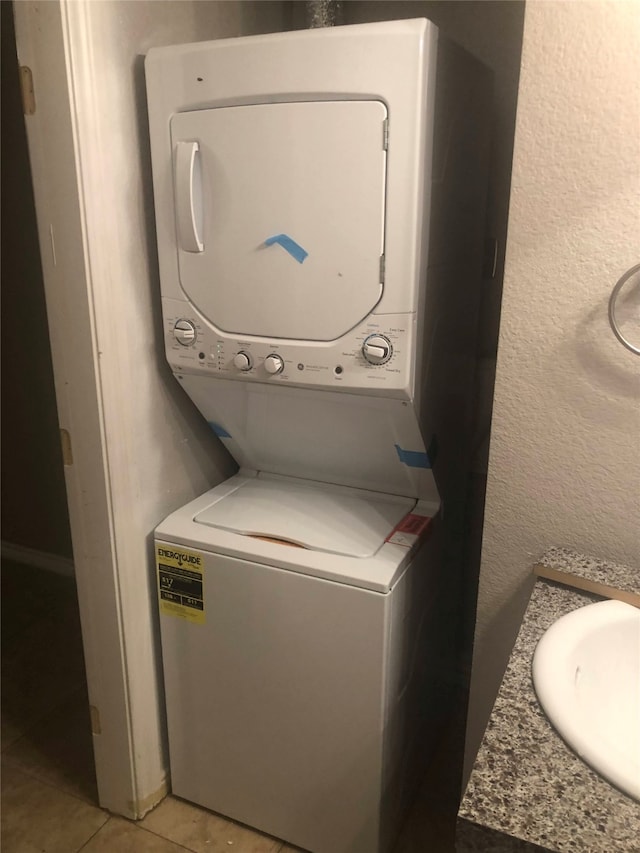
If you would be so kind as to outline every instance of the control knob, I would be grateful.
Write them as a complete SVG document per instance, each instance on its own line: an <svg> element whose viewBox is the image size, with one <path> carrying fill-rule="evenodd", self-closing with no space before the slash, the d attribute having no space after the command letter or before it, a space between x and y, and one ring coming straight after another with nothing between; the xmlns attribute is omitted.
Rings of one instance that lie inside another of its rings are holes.
<svg viewBox="0 0 640 853"><path fill-rule="evenodd" d="M196 338L196 330L195 326L191 321L184 319L179 319L175 324L173 330L173 335L177 342L183 346L189 346L195 342Z"/></svg>
<svg viewBox="0 0 640 853"><path fill-rule="evenodd" d="M240 351L233 357L233 363L236 368L241 371L245 372L250 370L252 366L252 360L250 354L244 351Z"/></svg>
<svg viewBox="0 0 640 853"><path fill-rule="evenodd" d="M363 343L362 351L365 359L368 363L378 365L387 362L391 357L393 350L391 342L385 336L378 334L372 334Z"/></svg>
<svg viewBox="0 0 640 853"><path fill-rule="evenodd" d="M265 357L264 364L265 369L269 374L276 375L280 373L284 370L284 360L280 355L273 353Z"/></svg>

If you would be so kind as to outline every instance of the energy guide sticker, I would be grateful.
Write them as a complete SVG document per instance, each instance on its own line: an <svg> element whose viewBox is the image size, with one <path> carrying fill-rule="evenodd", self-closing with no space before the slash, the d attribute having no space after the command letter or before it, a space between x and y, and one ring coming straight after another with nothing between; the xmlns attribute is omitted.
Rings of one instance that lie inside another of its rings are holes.
<svg viewBox="0 0 640 853"><path fill-rule="evenodd" d="M168 545L157 545L156 553L160 613L179 617L194 623L203 624L205 620L203 586L203 559L200 553Z"/></svg>

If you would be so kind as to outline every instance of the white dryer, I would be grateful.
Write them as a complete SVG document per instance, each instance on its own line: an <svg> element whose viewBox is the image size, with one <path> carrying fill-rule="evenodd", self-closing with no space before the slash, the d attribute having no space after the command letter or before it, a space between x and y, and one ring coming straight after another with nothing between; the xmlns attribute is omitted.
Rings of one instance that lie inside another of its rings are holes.
<svg viewBox="0 0 640 853"><path fill-rule="evenodd" d="M156 530L162 645L168 718L172 788L176 794L308 850L324 853L373 853L390 848L424 756L425 727L418 710L427 682L426 633L437 569L431 525L436 507L405 498L254 473L242 472L168 517Z"/></svg>
<svg viewBox="0 0 640 853"><path fill-rule="evenodd" d="M173 792L317 853L376 853L388 850L412 785L412 758L417 759L428 657L422 644L440 568L435 536L424 542L440 503L440 491L453 488L472 374L473 326L477 313L487 152L485 78L479 65L440 36L430 21L416 20L286 33L153 49L145 59L166 357L175 376L241 467L238 475L170 516L156 530L158 583Z"/></svg>

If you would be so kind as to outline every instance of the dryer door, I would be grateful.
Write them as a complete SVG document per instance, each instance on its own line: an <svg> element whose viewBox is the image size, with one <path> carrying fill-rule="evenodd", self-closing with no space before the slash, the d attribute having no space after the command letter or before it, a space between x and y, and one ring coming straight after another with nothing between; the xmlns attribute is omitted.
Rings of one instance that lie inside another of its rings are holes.
<svg viewBox="0 0 640 853"><path fill-rule="evenodd" d="M387 109L380 101L341 101L268 104L217 108L174 115L171 121L178 261L181 285L188 299L216 328L239 335L325 341L340 337L370 313L382 296L381 257L384 251L384 221L386 156L384 134Z"/></svg>

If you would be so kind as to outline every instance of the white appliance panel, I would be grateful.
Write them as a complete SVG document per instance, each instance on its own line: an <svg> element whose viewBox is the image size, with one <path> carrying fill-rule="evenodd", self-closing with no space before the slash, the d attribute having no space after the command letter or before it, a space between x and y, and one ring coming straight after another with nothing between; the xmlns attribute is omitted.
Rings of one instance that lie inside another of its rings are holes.
<svg viewBox="0 0 640 853"><path fill-rule="evenodd" d="M414 314L371 316L338 340L329 342L288 340L229 335L215 328L188 301L163 299L166 354L175 372L195 372L217 378L232 379L239 383L267 383L271 385L295 385L327 390L360 392L373 395L388 396L410 400L414 384L413 343L415 339L416 319ZM389 343L389 357L381 363L371 364L363 354L364 342L380 334ZM284 368L279 374L269 374L264 367L269 355L275 353L282 357ZM178 340L175 330L186 322L193 329L191 341ZM241 353L249 360L244 368L238 367L234 359Z"/></svg>
<svg viewBox="0 0 640 853"><path fill-rule="evenodd" d="M338 504L349 496L367 504L403 502L403 499L343 486L309 482L305 480L243 469L237 474L193 501L175 511L156 528L156 538L171 541L186 549L210 550L215 546L216 553L262 564L352 587L388 594L409 563L412 555L405 540L400 545L392 535L379 545L374 555L364 558L337 553L325 550L292 547L272 537L255 537L201 523L195 519L212 510L217 503L224 502L238 490L253 482L257 488L272 488L276 482L285 490L290 487L295 490L301 486L334 496ZM425 501L411 502L410 516L433 518L438 512L440 503ZM313 527L314 519L310 517L298 526L309 531ZM357 550L351 542L343 550L352 551ZM348 540L348 529L343 532L344 541Z"/></svg>
<svg viewBox="0 0 640 853"><path fill-rule="evenodd" d="M384 250L385 173L386 161L384 134L388 110L377 100L359 101L351 100L224 107L176 114L171 120L178 233L177 237L180 283L187 297L206 319L220 330L238 335L330 341L340 337L363 320L375 307L382 295L381 257ZM180 232L180 200L192 194L194 207L202 203L202 213L196 213L197 246ZM198 143L199 170L194 174L182 165L178 153L182 143Z"/></svg>
<svg viewBox="0 0 640 853"><path fill-rule="evenodd" d="M357 493L353 490L321 487L302 482L294 483L290 480L262 478L242 481L236 490L196 515L194 519L196 523L224 529L244 535L268 537L285 541L309 549L359 558L371 557L378 551L393 528L416 505L414 500L370 493Z"/></svg>
<svg viewBox="0 0 640 853"><path fill-rule="evenodd" d="M171 768L172 793L317 853L376 853L379 848L380 807L382 790L384 661L388 596L212 553L203 553L205 623L199 626L171 615L161 615ZM158 546L173 545L156 539Z"/></svg>
<svg viewBox="0 0 640 853"><path fill-rule="evenodd" d="M233 456L242 467L280 474L438 502L439 498L432 470L431 442L425 443L413 407L400 400L316 391L311 389L250 384L212 379L206 375L185 374L179 377L186 391Z"/></svg>
<svg viewBox="0 0 640 853"><path fill-rule="evenodd" d="M431 119L433 108L437 29L427 20L404 20L326 29L316 29L192 44L152 48L145 59L159 257L163 295L177 300L184 296L180 283L173 197L173 150L170 135L170 119L177 114L233 106L300 102L374 100L389 106L389 139L395 155L387 161L385 254L386 258L385 288L375 312L394 314L417 311L419 286L426 266L422 240L428 220L428 195L431 155Z"/></svg>

